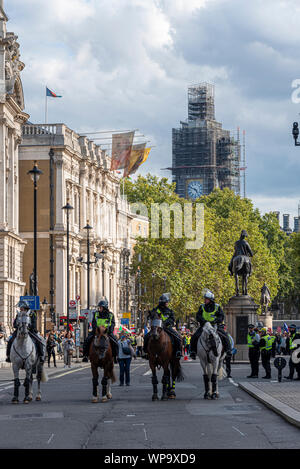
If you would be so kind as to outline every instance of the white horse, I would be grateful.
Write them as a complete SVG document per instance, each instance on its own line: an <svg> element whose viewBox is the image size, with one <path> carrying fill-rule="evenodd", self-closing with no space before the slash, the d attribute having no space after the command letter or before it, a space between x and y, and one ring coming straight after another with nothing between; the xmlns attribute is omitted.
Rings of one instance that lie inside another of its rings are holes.
<svg viewBox="0 0 300 469"><path fill-rule="evenodd" d="M198 340L197 345L197 352L203 371L203 375L205 390L204 399L216 399L219 397L218 386L218 379L222 379L226 374L222 364L226 353L222 353L223 347L221 340L217 332L217 326L213 326L210 322L206 322L203 327L201 335Z"/></svg>
<svg viewBox="0 0 300 469"><path fill-rule="evenodd" d="M20 387L19 372L20 369L25 369L26 376L23 384L25 388L25 397L23 402L27 404L32 401L33 395L32 389L33 375L33 369L35 369L37 374L38 390L36 397L37 402L41 400L41 396L40 383L48 380L47 376L45 372L38 356L37 355L35 345L28 332L28 327L31 321L28 311L23 311L18 314L17 321L17 335L12 344L10 355L10 359L12 364L14 376L14 396L11 403L19 403L19 385Z"/></svg>

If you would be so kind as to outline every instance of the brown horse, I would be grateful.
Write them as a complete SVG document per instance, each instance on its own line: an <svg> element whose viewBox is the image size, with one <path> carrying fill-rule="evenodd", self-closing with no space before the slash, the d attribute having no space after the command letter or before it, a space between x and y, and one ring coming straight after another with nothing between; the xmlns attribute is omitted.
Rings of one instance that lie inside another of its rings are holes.
<svg viewBox="0 0 300 469"><path fill-rule="evenodd" d="M107 400L112 398L111 387L111 383L115 383L114 364L111 346L109 338L107 334L107 328L101 326L97 327L95 337L90 346L89 353L93 378L92 380L93 386L93 393L92 402L95 403L99 402L98 387L99 381L98 383L99 376L98 371L98 367L103 368L103 377L101 382L102 386L102 402L107 402Z"/></svg>
<svg viewBox="0 0 300 469"><path fill-rule="evenodd" d="M163 392L161 400L176 399L175 388L175 380L180 381L184 380L179 358L177 360L173 353L173 348L171 339L167 332L163 331L162 321L159 319L153 319L152 321L150 335L147 350L149 358L149 365L152 371L152 380L153 390L152 401L158 401L158 392L157 388L158 382L156 372L156 367L162 367L164 372L162 378ZM170 381L172 376L172 386Z"/></svg>

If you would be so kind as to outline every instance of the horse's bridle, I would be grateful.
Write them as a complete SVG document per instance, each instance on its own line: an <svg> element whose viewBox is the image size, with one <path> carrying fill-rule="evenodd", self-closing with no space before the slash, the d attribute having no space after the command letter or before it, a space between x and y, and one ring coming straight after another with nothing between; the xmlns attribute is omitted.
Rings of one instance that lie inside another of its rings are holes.
<svg viewBox="0 0 300 469"><path fill-rule="evenodd" d="M31 351L27 357L25 358L21 356L15 348L14 344L13 347L13 348L15 352L19 357L20 358L21 358L23 362L23 365L24 367L27 360L32 354L34 349L34 344Z"/></svg>

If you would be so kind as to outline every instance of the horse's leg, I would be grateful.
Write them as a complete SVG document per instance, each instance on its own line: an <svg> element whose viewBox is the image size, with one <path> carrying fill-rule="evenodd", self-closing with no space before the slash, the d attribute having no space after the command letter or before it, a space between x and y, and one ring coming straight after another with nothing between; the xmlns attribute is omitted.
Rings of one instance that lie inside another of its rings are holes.
<svg viewBox="0 0 300 469"><path fill-rule="evenodd" d="M236 291L236 296L239 296L239 282L238 275L239 274L235 273L235 277Z"/></svg>
<svg viewBox="0 0 300 469"><path fill-rule="evenodd" d="M16 363L13 364L14 382L14 395L12 399L12 403L19 403L19 389L21 382L20 384L19 375L19 369Z"/></svg>
<svg viewBox="0 0 300 469"><path fill-rule="evenodd" d="M36 364L36 373L37 385L38 389L37 390L36 401L41 401L41 383L43 368L43 364L41 364L39 358Z"/></svg>
<svg viewBox="0 0 300 469"><path fill-rule="evenodd" d="M157 387L158 383L156 372L156 368L150 356L149 364L152 371L152 380L153 390L152 401L157 401L158 399L158 391Z"/></svg>
<svg viewBox="0 0 300 469"><path fill-rule="evenodd" d="M246 295L248 294L247 290L248 280L249 274L246 273L243 277L244 284L243 289L243 291L244 289L243 294Z"/></svg>
<svg viewBox="0 0 300 469"><path fill-rule="evenodd" d="M29 400L32 401L33 397L33 374L31 369L30 381L29 392Z"/></svg>
<svg viewBox="0 0 300 469"><path fill-rule="evenodd" d="M27 404L30 402L29 394L30 390L30 386L31 370L31 366L28 364L26 367L26 376L24 382L25 392L24 403Z"/></svg>
<svg viewBox="0 0 300 469"><path fill-rule="evenodd" d="M176 369L174 361L173 360L170 362L171 370L171 376L169 371L169 382L168 395L169 399L174 399L176 398L175 389L175 369ZM172 378L172 384L170 384L170 378Z"/></svg>
<svg viewBox="0 0 300 469"><path fill-rule="evenodd" d="M163 388L163 392L161 400L168 400L167 391L167 387L169 380L169 371L168 366L164 365L166 366L163 367L164 371L162 379Z"/></svg>
<svg viewBox="0 0 300 469"><path fill-rule="evenodd" d="M217 358L211 367L212 369L211 379L212 389L212 393L211 397L212 399L216 399L218 397L217 394L217 383L218 377L217 373L219 362L219 361Z"/></svg>
<svg viewBox="0 0 300 469"><path fill-rule="evenodd" d="M92 380L93 386L93 392L92 403L97 403L99 402L98 391L98 382L99 376L98 371L98 367L92 363L91 362L91 366L93 378Z"/></svg>

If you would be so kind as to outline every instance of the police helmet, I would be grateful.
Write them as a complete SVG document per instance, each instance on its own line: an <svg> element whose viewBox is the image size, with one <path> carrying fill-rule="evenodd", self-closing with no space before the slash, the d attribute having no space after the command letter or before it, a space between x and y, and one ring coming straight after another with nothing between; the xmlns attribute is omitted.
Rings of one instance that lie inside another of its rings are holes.
<svg viewBox="0 0 300 469"><path fill-rule="evenodd" d="M253 324L249 324L248 326L249 330L250 328L254 328L255 326Z"/></svg>
<svg viewBox="0 0 300 469"><path fill-rule="evenodd" d="M265 335L267 332L267 327L262 327L261 329L261 333L263 333Z"/></svg>
<svg viewBox="0 0 300 469"><path fill-rule="evenodd" d="M170 294L168 293L164 293L160 296L159 301L159 303L163 304L164 303L168 303L170 300Z"/></svg>
<svg viewBox="0 0 300 469"><path fill-rule="evenodd" d="M98 306L98 307L102 307L101 306L106 309L108 309L108 301L105 299L103 299L99 301Z"/></svg>
<svg viewBox="0 0 300 469"><path fill-rule="evenodd" d="M203 298L211 299L209 300L213 301L215 297L214 298L214 294L209 290L206 290L203 296L205 297Z"/></svg>
<svg viewBox="0 0 300 469"><path fill-rule="evenodd" d="M24 300L20 300L17 305L18 308L23 308L28 310L30 309L30 305L29 305L28 301Z"/></svg>
<svg viewBox="0 0 300 469"><path fill-rule="evenodd" d="M294 324L291 324L287 327L290 329L295 329L298 327Z"/></svg>

